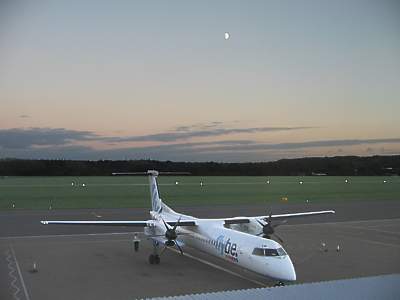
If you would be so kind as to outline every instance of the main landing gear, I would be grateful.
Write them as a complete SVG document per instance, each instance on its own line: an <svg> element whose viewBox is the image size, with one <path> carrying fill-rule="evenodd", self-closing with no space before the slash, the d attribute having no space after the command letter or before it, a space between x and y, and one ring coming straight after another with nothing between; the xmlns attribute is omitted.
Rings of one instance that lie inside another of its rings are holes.
<svg viewBox="0 0 400 300"><path fill-rule="evenodd" d="M160 264L159 246L159 243L157 241L153 241L153 253L149 255L149 260L148 258L149 263L153 265L154 264Z"/></svg>
<svg viewBox="0 0 400 300"><path fill-rule="evenodd" d="M150 254L149 257L149 263L152 264L160 264L160 256L157 254Z"/></svg>

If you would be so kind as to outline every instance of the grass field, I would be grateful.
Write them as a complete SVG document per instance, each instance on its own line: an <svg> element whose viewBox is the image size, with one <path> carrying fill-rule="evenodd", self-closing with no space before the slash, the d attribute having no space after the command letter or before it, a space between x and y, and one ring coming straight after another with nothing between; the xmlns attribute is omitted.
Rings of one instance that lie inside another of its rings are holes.
<svg viewBox="0 0 400 300"><path fill-rule="evenodd" d="M339 200L400 200L400 177L337 177L323 176L301 177L205 177L187 176L175 177L168 176L159 178L160 195L168 204L175 205L246 204L281 202L283 197L287 197L289 203L302 202L308 200L312 202ZM6 177L0 179L0 209L12 209L14 204L16 209L48 209L51 204L53 209L60 208L110 208L133 207L149 207L150 203L147 181L147 177Z"/></svg>

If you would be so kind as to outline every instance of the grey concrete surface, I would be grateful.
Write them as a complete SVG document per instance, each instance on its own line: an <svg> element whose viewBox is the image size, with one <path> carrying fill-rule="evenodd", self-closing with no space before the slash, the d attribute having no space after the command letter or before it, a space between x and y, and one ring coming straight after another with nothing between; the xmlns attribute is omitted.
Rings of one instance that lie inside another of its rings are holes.
<svg viewBox="0 0 400 300"><path fill-rule="evenodd" d="M151 265L146 261L152 246L146 240L142 241L139 252L134 252L131 243L132 235L125 232L138 229L113 227L109 228L73 226L44 226L36 223L41 219L138 219L147 218L147 210L133 210L24 211L0 212L0 299L133 299L142 297L175 295L256 287L273 285L273 281L231 265L223 261L192 249L184 250L190 257L170 251L164 252L161 265ZM276 229L285 241L284 247L294 260L299 282L306 282L394 273L400 273L400 204L396 201L379 201L366 203L356 202L309 205L284 205L274 208L274 213L333 208L338 212L335 216L316 217L295 220ZM261 206L217 206L212 209L201 207L183 207L176 210L202 217L217 217L239 215L261 215L265 208ZM33 262L37 262L38 272L32 272ZM335 251L338 244L341 251ZM121 232L116 235L109 232Z"/></svg>

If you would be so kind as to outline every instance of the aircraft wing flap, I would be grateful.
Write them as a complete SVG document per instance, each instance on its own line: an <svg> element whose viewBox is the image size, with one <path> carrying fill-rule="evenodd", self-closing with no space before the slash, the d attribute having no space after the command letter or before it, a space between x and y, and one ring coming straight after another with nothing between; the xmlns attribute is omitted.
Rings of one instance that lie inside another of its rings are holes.
<svg viewBox="0 0 400 300"><path fill-rule="evenodd" d="M179 224L180 227L185 226L196 226L196 225L195 221L191 220L181 220L180 219ZM165 222L172 226L176 226L174 225L178 222L176 221L167 221Z"/></svg>
<svg viewBox="0 0 400 300"><path fill-rule="evenodd" d="M224 220L225 224L225 225L238 224L248 223L250 222L249 218L229 218Z"/></svg>

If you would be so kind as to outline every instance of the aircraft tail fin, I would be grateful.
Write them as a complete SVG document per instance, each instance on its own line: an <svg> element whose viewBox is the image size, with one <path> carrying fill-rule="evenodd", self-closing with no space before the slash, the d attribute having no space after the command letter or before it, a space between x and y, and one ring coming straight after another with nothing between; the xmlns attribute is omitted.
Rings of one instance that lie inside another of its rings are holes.
<svg viewBox="0 0 400 300"><path fill-rule="evenodd" d="M154 170L150 170L146 172L149 176L149 183L151 199L152 211L159 213L161 213L163 207L161 199L160 200L157 182L156 178L158 177L159 173L159 172Z"/></svg>

